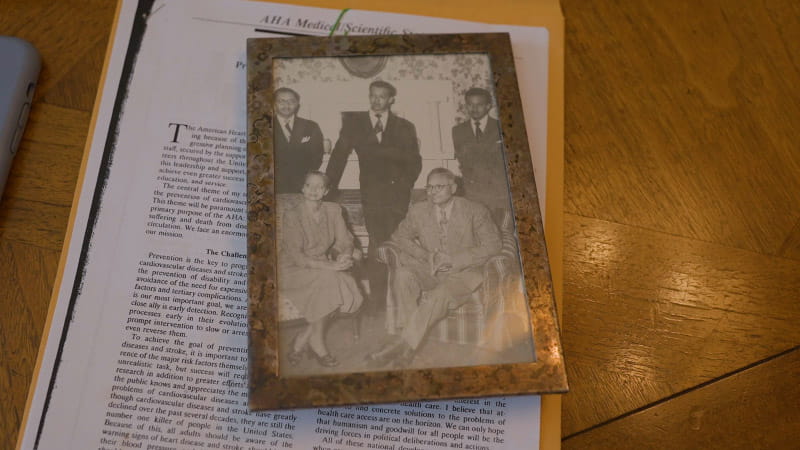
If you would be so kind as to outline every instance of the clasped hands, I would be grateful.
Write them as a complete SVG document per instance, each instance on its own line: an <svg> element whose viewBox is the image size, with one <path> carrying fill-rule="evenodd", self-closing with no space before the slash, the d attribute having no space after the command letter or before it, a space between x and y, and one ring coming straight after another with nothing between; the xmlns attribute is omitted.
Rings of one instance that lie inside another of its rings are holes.
<svg viewBox="0 0 800 450"><path fill-rule="evenodd" d="M342 271L350 269L356 261L360 261L362 258L362 254L359 249L355 249L350 253L342 253L337 256L335 260L330 260L318 261L319 268L324 269L338 271Z"/></svg>
<svg viewBox="0 0 800 450"><path fill-rule="evenodd" d="M439 272L448 272L453 268L453 264L451 256L446 253L437 250L430 253L429 256L429 260L430 272L432 276Z"/></svg>

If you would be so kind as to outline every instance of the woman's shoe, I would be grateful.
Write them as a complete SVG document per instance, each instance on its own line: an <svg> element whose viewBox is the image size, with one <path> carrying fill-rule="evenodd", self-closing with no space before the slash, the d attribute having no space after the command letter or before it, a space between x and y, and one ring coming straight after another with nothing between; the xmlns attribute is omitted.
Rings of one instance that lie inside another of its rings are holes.
<svg viewBox="0 0 800 450"><path fill-rule="evenodd" d="M304 351L295 351L293 348L287 355L287 360L290 365L295 366L300 363L301 360L303 355Z"/></svg>
<svg viewBox="0 0 800 450"><path fill-rule="evenodd" d="M317 355L316 352L311 352L319 364L325 367L334 367L339 365L339 361L336 358L329 354L322 356Z"/></svg>

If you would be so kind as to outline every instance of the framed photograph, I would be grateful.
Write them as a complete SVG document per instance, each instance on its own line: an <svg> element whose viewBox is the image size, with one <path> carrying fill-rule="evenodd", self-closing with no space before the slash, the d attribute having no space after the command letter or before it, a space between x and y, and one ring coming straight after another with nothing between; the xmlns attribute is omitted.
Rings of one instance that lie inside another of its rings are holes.
<svg viewBox="0 0 800 450"><path fill-rule="evenodd" d="M567 385L541 217L510 43L508 34L460 34L448 35L347 36L249 39L247 53L249 326L249 405L252 410L563 392Z"/></svg>

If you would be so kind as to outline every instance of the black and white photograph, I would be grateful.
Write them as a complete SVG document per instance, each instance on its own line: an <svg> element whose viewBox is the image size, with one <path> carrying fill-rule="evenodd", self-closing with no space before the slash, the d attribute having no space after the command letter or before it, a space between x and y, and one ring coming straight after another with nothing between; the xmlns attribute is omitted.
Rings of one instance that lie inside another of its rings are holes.
<svg viewBox="0 0 800 450"><path fill-rule="evenodd" d="M276 60L273 75L275 81L273 131L275 146L275 185L278 216L278 282L281 350L287 364L280 367L283 375L379 370L393 368L462 366L534 361L522 286L499 123L495 116L488 56L484 54L459 55L414 55L371 58L377 68L370 77L348 70L347 57L299 58ZM510 330L516 334L501 342Z"/></svg>
<svg viewBox="0 0 800 450"><path fill-rule="evenodd" d="M271 67L250 87L251 141L270 141L272 160L256 160L262 185L252 185L262 195L271 190L274 196L274 280L271 305L272 319L250 316L264 327L277 326L266 340L277 358L275 376L284 381L306 377L536 364L535 328L523 270L505 143L490 52L450 52L340 56L271 57ZM251 252L251 303L261 304L266 291L257 284L261 255Z"/></svg>

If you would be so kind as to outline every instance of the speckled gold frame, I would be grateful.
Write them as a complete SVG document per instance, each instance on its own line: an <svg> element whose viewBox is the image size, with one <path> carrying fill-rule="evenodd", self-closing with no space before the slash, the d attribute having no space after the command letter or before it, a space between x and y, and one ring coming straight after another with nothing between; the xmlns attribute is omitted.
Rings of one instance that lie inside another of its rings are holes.
<svg viewBox="0 0 800 450"><path fill-rule="evenodd" d="M248 217L249 299L249 405L251 410L276 409L340 405L358 403L388 403L401 401L543 393L562 393L568 390L542 223L510 43L508 34L453 34L452 35L352 36L249 39L247 49L248 67ZM273 189L272 106L273 58L356 56L361 55L449 54L456 53L486 53L490 58L499 118L501 123L506 158L531 319L537 362L465 367L384 371L283 378L279 373L279 334L276 280L276 247L275 198Z"/></svg>

